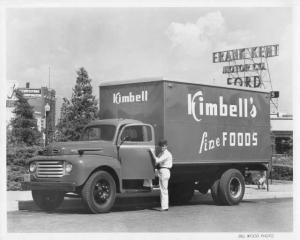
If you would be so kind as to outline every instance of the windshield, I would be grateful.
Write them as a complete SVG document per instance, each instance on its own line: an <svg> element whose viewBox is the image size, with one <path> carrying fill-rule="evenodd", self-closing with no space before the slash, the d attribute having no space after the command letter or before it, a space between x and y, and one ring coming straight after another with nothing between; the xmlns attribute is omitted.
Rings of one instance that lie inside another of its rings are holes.
<svg viewBox="0 0 300 240"><path fill-rule="evenodd" d="M98 125L96 126L92 126L85 128L81 139L84 141L93 141L97 140L112 141L115 133L116 127L113 125Z"/></svg>

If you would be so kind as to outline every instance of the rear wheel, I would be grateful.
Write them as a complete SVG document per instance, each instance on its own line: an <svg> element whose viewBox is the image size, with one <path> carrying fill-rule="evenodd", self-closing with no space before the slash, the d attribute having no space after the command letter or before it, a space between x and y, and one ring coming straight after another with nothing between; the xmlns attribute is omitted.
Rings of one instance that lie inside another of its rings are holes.
<svg viewBox="0 0 300 240"><path fill-rule="evenodd" d="M32 196L35 203L43 210L49 211L53 211L54 210L60 206L64 199L64 192L58 191L54 191L36 190L32 190Z"/></svg>
<svg viewBox="0 0 300 240"><path fill-rule="evenodd" d="M184 204L190 201L192 198L194 194L194 183L178 183L176 184L172 184L169 189L170 195L170 202L173 204Z"/></svg>
<svg viewBox="0 0 300 240"><path fill-rule="evenodd" d="M239 203L243 198L245 190L245 185L244 178L240 171L236 169L230 169L225 172L221 176L219 189L220 191L220 196L223 203L227 205L234 205L239 204Z"/></svg>
<svg viewBox="0 0 300 240"><path fill-rule="evenodd" d="M84 186L82 190L82 197L89 210L93 213L102 213L109 212L113 205L115 201L116 195L116 185L114 180L112 176L108 173L104 171L99 171L92 174Z"/></svg>
<svg viewBox="0 0 300 240"><path fill-rule="evenodd" d="M220 196L220 192L219 187L220 183L220 179L219 179L215 180L215 181L211 187L211 194L212 198L217 205L221 205L223 204L222 200Z"/></svg>

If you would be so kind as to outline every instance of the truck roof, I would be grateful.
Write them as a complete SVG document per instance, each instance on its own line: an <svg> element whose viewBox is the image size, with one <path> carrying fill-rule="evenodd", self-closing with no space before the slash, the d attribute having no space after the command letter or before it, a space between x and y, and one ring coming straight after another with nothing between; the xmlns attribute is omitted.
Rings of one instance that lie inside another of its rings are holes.
<svg viewBox="0 0 300 240"><path fill-rule="evenodd" d="M163 77L150 77L146 78L140 78L134 79L122 80L114 81L116 80L109 81L105 81L100 83L99 87L103 86L107 86L122 85L138 83L151 82L168 82L173 83L171 82L178 83L187 84L191 84L203 86L207 86L220 88L233 89L245 91L261 92L265 93L269 93L270 91L265 89L251 88L239 87L235 86L217 85L202 83L189 81L173 80L169 80Z"/></svg>
<svg viewBox="0 0 300 240"><path fill-rule="evenodd" d="M127 124L136 123L140 123L142 122L137 120L131 119L124 119L120 118L118 119L107 119L99 120L95 120L89 123L87 126L90 126L102 124L117 125L116 126L120 124Z"/></svg>

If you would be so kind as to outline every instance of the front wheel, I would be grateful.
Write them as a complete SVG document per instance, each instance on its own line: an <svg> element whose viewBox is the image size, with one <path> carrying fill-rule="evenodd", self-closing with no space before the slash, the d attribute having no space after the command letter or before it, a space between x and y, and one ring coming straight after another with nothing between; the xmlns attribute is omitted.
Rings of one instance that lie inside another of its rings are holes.
<svg viewBox="0 0 300 240"><path fill-rule="evenodd" d="M64 199L64 192L59 191L55 191L37 190L32 190L32 196L34 201L37 205L39 207L43 210L49 211L53 211L54 210L60 206Z"/></svg>
<svg viewBox="0 0 300 240"><path fill-rule="evenodd" d="M230 169L228 170L222 174L220 181L219 189L220 191L220 196L222 200L223 203L227 205L237 205L243 198L245 190L245 183L244 178L240 171L236 169Z"/></svg>
<svg viewBox="0 0 300 240"><path fill-rule="evenodd" d="M108 172L104 171L99 171L92 174L84 186L82 190L82 197L89 210L93 213L102 213L109 212L113 205L115 201L116 195L116 185L114 180L112 176Z"/></svg>

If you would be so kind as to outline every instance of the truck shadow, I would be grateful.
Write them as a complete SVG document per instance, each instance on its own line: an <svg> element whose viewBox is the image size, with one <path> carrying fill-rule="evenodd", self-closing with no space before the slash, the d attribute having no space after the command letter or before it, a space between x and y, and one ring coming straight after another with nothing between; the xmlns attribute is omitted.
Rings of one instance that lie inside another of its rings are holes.
<svg viewBox="0 0 300 240"><path fill-rule="evenodd" d="M112 208L110 212L120 212L131 211L148 210L152 210L155 208L160 207L160 200L159 196L143 197L132 197L117 197L114 207ZM90 214L89 212L80 198L74 199L65 199L65 200L60 208L54 211L47 213L52 214ZM170 207L175 206L184 206L205 205L215 205L210 195L210 194L203 195L201 194L195 194L191 201L185 204L170 204ZM24 210L32 212L45 212L37 207L33 201L19 201L19 210Z"/></svg>

